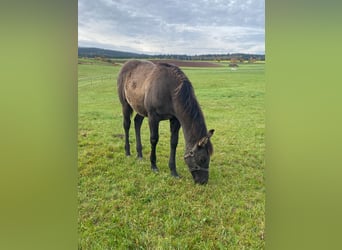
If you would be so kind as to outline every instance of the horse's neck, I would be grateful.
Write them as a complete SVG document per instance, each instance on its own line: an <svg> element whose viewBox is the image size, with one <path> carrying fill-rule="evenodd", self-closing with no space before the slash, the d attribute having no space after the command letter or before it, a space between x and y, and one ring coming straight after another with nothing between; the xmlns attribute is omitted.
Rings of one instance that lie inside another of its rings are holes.
<svg viewBox="0 0 342 250"><path fill-rule="evenodd" d="M207 134L207 131L203 114L201 109L197 101L191 84L184 75L184 79L180 79L183 81L175 88L174 109L177 117L181 124L183 130L185 141L187 151L191 149L201 138Z"/></svg>
<svg viewBox="0 0 342 250"><path fill-rule="evenodd" d="M207 131L204 119L202 116L200 120L195 120L190 117L185 117L182 119L181 117L180 121L183 131L185 142L186 151L190 151L197 142L206 135Z"/></svg>

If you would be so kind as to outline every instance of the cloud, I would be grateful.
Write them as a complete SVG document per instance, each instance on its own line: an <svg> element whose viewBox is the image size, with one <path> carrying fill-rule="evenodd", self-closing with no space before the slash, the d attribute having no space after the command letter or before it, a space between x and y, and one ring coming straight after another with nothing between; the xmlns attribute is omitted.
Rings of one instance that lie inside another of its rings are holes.
<svg viewBox="0 0 342 250"><path fill-rule="evenodd" d="M97 1L79 0L79 46L94 46L103 48L124 50L133 52L156 53L198 54L240 52L245 53L264 53L265 49L264 8L264 0L249 0L245 1L225 0L166 0L162 1L152 0L101 0Z"/></svg>

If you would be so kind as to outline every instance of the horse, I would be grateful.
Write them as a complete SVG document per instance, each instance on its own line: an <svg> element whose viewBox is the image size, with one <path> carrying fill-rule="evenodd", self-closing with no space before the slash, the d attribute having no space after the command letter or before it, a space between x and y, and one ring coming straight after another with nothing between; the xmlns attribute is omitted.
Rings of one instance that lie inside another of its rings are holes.
<svg viewBox="0 0 342 250"><path fill-rule="evenodd" d="M122 106L123 120L123 126L125 133L125 150L126 156L131 156L130 152L129 131L131 123L131 118L133 111L137 112L134 118L136 141L137 158L143 158L140 129L144 118L147 117L149 125L151 150L150 156L151 168L153 171L158 172L158 168L156 164L156 148L159 138L159 122L163 120L169 120L171 133L170 148L169 166L172 176L179 177L176 168L176 149L178 144L179 132L180 127L182 127L185 141L185 152L184 159L192 176L195 183L200 184L207 184L209 177L209 169L210 157L213 152L213 146L210 139L214 132L214 129L207 131L206 125L203 113L197 100L191 83L187 77L180 68L172 64L164 63L154 63L150 61L136 60L129 60L122 67L119 73L117 81L117 89L119 98Z"/></svg>

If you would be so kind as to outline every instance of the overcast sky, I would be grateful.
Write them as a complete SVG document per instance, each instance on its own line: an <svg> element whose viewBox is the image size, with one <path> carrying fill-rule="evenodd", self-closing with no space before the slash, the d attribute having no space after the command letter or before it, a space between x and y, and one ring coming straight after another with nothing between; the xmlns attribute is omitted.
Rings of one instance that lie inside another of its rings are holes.
<svg viewBox="0 0 342 250"><path fill-rule="evenodd" d="M78 0L78 44L82 47L94 47L132 52L137 52L153 54L184 54L193 55L197 54L236 53L248 53L265 54L265 48L265 9L264 0Z"/></svg>

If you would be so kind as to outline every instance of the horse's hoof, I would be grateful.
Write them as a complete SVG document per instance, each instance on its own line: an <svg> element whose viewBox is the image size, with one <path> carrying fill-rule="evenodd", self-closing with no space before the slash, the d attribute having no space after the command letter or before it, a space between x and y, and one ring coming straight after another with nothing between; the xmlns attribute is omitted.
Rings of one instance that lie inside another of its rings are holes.
<svg viewBox="0 0 342 250"><path fill-rule="evenodd" d="M154 168L151 168L154 173L158 173L159 171L160 170L156 167L152 167Z"/></svg>
<svg viewBox="0 0 342 250"><path fill-rule="evenodd" d="M142 159L144 158L139 156L136 158L140 161L144 160Z"/></svg>
<svg viewBox="0 0 342 250"><path fill-rule="evenodd" d="M179 177L178 173L171 173L171 177L172 176L175 178L180 179L180 175Z"/></svg>

